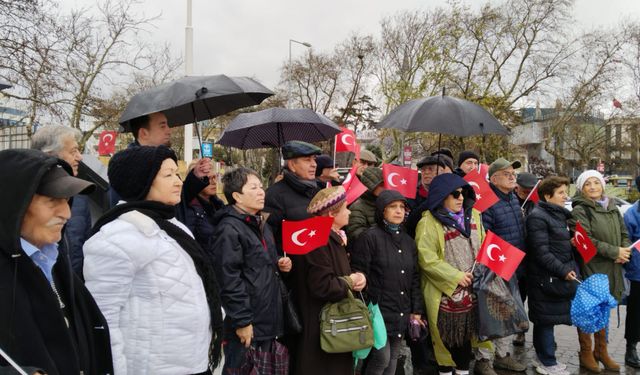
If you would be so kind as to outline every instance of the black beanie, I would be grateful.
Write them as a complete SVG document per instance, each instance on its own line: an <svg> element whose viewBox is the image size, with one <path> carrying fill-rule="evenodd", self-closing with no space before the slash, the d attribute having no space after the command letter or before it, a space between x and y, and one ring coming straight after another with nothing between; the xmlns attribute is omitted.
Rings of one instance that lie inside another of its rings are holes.
<svg viewBox="0 0 640 375"><path fill-rule="evenodd" d="M108 176L110 184L121 199L128 202L145 200L148 194L152 184L163 162L167 159L173 159L177 164L177 158L173 150L165 146L138 146L128 148L115 154L111 159L108 166Z"/></svg>
<svg viewBox="0 0 640 375"><path fill-rule="evenodd" d="M479 156L474 152L469 150L465 150L465 151L460 152L458 158L457 166L460 167L462 163L466 160L471 158L476 159L479 163L480 159Z"/></svg>

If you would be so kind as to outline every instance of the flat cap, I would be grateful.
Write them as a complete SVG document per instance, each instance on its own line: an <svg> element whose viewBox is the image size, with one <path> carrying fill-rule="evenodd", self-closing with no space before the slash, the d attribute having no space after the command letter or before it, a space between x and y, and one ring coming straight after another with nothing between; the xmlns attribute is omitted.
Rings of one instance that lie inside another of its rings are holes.
<svg viewBox="0 0 640 375"><path fill-rule="evenodd" d="M444 154L438 154L434 155L430 155L425 157L416 164L419 169L425 166L430 165L438 165L442 167L449 167L453 172L453 162L451 158Z"/></svg>
<svg viewBox="0 0 640 375"><path fill-rule="evenodd" d="M372 163L378 163L378 160L376 156L370 151L365 149L361 149L360 154L360 160Z"/></svg>
<svg viewBox="0 0 640 375"><path fill-rule="evenodd" d="M538 180L537 176L531 173L526 172L522 172L517 175L516 183L521 187L529 189L534 187L538 181Z"/></svg>
<svg viewBox="0 0 640 375"><path fill-rule="evenodd" d="M300 141L287 141L282 148L283 159L287 160L299 157L314 155L321 155L321 149L314 145L306 142Z"/></svg>

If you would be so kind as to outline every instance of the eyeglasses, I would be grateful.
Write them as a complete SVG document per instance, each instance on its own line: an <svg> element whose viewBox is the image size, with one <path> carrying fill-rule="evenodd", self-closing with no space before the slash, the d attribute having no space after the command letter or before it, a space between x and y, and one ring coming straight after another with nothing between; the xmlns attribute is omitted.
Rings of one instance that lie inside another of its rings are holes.
<svg viewBox="0 0 640 375"><path fill-rule="evenodd" d="M499 174L507 178L515 178L517 177L517 173L513 172L502 172Z"/></svg>
<svg viewBox="0 0 640 375"><path fill-rule="evenodd" d="M463 193L464 192L460 191L457 190L450 193L450 194L454 199L458 199Z"/></svg>

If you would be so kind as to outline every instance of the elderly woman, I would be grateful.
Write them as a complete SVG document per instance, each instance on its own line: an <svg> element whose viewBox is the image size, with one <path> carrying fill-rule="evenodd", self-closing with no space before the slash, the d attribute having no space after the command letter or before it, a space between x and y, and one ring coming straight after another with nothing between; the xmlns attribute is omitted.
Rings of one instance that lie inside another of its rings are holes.
<svg viewBox="0 0 640 375"><path fill-rule="evenodd" d="M84 271L87 286L108 321L112 347L115 374L195 374L206 373L217 365L220 360L222 320L215 277L207 255L194 239L190 231L175 218L175 207L180 201L182 183L179 176L175 153L165 146L129 148L114 155L109 164L108 175L113 188L123 200L100 219L93 228L93 235L84 245L85 258Z"/></svg>
<svg viewBox="0 0 640 375"><path fill-rule="evenodd" d="M351 353L327 353L322 350L320 344L320 311L327 302L337 302L347 297L349 289L360 292L366 285L366 277L360 272L352 272L345 248L347 239L342 228L347 224L350 212L347 208L345 191L342 186L322 189L314 196L307 209L310 214L318 216L326 216L334 218L328 244L305 255L293 256L292 284L294 296L297 300L304 331L299 335L297 348L298 356L295 360L295 374L316 375L348 375L353 373L353 359Z"/></svg>
<svg viewBox="0 0 640 375"><path fill-rule="evenodd" d="M386 346L378 350L373 349L368 358L364 374L382 374L391 375L395 374L397 360L402 341L408 327L409 319L422 323L421 316L424 312L424 302L421 294L419 270L417 264L417 251L415 242L402 228L406 210L406 198L396 191L387 190L380 193L376 201L375 219L377 224L365 232L356 242L351 254L352 270L362 272L368 280L366 295L369 301L378 304L385 322L388 338Z"/></svg>
<svg viewBox="0 0 640 375"><path fill-rule="evenodd" d="M475 194L471 186L456 174L443 174L435 177L431 183L426 203L427 209L416 227L416 237L424 298L426 305L428 321L437 362L441 374L451 374L454 369L456 374L468 374L472 354L471 341L476 335L477 319L477 305L472 286L472 268L478 251L484 238L484 232L479 212L473 209Z"/></svg>
<svg viewBox="0 0 640 375"><path fill-rule="evenodd" d="M250 346L266 351L272 351L276 337L283 335L283 318L282 299L279 286L279 272L287 272L291 270L291 259L284 257L278 259L273 235L262 214L265 198L265 193L258 175L255 171L245 168L239 168L228 172L223 176L224 194L229 204L216 215L214 221L215 231L211 248L214 252L216 274L220 288L221 301L226 314L224 322L225 358L223 374L239 372L246 359L246 351Z"/></svg>
<svg viewBox="0 0 640 375"><path fill-rule="evenodd" d="M597 249L597 253L589 263L580 262L581 272L585 278L597 273L605 274L609 277L610 292L617 301L621 300L624 287L622 265L630 260L630 250L626 227L614 201L605 195L605 183L601 174L594 170L589 170L582 173L576 181L577 192L573 200L573 218L570 223L571 228L575 228L576 222L580 222ZM607 370L618 371L621 367L608 355L606 329L602 330L594 334L594 352L591 351L591 335L578 330L580 346L580 366L594 372L600 372L600 367L596 361L601 361Z"/></svg>
<svg viewBox="0 0 640 375"><path fill-rule="evenodd" d="M571 242L571 236L567 223L572 213L563 207L568 195L569 181L565 178L553 176L545 179L539 184L538 190L540 201L526 218L527 235L526 239L528 252L527 261L527 277L531 286L528 299L530 320L533 324L533 343L540 364L535 370L542 375L569 375L565 365L556 361L554 341L554 325L562 324L571 325L570 309L576 286L575 280L577 267Z"/></svg>

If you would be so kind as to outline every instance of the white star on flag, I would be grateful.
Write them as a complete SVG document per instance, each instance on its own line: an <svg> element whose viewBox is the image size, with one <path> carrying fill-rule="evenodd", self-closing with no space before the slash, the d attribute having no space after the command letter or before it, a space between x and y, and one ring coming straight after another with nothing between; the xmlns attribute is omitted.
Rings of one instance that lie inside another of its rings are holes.
<svg viewBox="0 0 640 375"><path fill-rule="evenodd" d="M407 180L403 178L403 179L400 180L400 182L402 185L406 185L407 184Z"/></svg>
<svg viewBox="0 0 640 375"><path fill-rule="evenodd" d="M587 250L588 247L587 244L583 244L582 246L584 250Z"/></svg>
<svg viewBox="0 0 640 375"><path fill-rule="evenodd" d="M481 195L480 194L476 194L477 200L480 200L481 199Z"/></svg>
<svg viewBox="0 0 640 375"><path fill-rule="evenodd" d="M309 232L308 237L312 237L316 235L316 230L313 230Z"/></svg>
<svg viewBox="0 0 640 375"><path fill-rule="evenodd" d="M499 257L499 261L501 262L505 262L506 258L507 259L504 255L500 255Z"/></svg>

